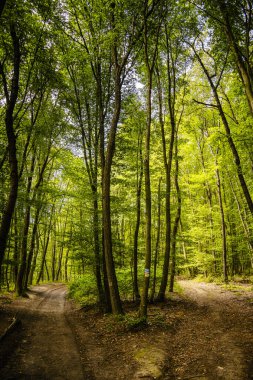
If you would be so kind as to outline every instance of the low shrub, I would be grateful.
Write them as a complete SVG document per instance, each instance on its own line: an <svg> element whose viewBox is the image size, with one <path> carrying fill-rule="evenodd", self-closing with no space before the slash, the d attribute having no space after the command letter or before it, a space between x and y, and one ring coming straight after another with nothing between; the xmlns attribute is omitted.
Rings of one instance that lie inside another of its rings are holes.
<svg viewBox="0 0 253 380"><path fill-rule="evenodd" d="M69 289L68 296L76 301L82 306L93 304L97 302L97 292L96 281L94 275L90 274L86 274L76 279L69 284Z"/></svg>

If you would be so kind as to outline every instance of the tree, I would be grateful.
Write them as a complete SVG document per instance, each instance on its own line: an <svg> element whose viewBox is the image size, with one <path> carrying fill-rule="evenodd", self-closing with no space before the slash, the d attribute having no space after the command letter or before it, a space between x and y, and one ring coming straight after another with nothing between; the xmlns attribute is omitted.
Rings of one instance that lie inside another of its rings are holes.
<svg viewBox="0 0 253 380"><path fill-rule="evenodd" d="M145 191L145 199L146 231L146 248L145 259L144 282L139 313L140 317L145 318L147 317L147 313L148 295L150 278L151 260L152 255L151 236L152 217L151 214L151 196L150 173L150 140L152 116L152 96L153 78L157 56L158 50L158 40L161 24L161 18L158 18L157 22L154 24L151 18L152 25L148 21L148 3L146 2L144 10L144 28L143 32L144 38L144 53L145 67L147 78L146 111L147 117L146 121L145 142L144 165ZM151 30L155 35L154 42L149 38Z"/></svg>
<svg viewBox="0 0 253 380"><path fill-rule="evenodd" d="M161 56L157 68L157 87L159 103L159 120L161 132L163 155L166 183L166 238L162 277L157 300L164 301L168 280L170 258L172 238L171 192L172 184L172 167L174 159L173 153L175 148L176 131L181 118L178 103L180 88L184 86L185 74L185 67L187 60L185 53L185 47L183 42L184 38L191 38L192 31L189 32L188 21L189 14L182 8L177 8L176 3L168 4L167 12L167 16L164 20L163 28L164 32L163 36ZM185 19L186 23L185 29L179 26L182 19ZM161 85L162 81L166 83L165 88ZM194 19L194 14L190 13L191 17ZM177 233L176 223L174 232ZM165 106L164 97L167 101ZM166 113L164 116L164 109L166 109ZM162 62L165 61L165 68ZM175 24L178 27L175 29ZM169 128L168 132L165 130ZM180 197L177 199L180 201Z"/></svg>
<svg viewBox="0 0 253 380"><path fill-rule="evenodd" d="M2 79L6 103L5 118L5 126L8 143L8 153L10 173L10 185L8 198L2 217L0 229L0 274L4 257L9 231L18 193L18 169L16 140L16 136L14 128L14 110L17 102L19 90L20 70L21 55L20 48L20 38L17 34L15 25L12 22L9 27L13 50L12 57L12 72L11 85L8 84L7 75L6 70L5 72L3 62L0 63L0 72Z"/></svg>
<svg viewBox="0 0 253 380"><path fill-rule="evenodd" d="M246 94L251 114L253 115L253 88L252 75L253 69L251 61L251 52L252 36L253 22L252 18L253 10L253 6L251 1L244 1L240 2L234 1L228 3L223 0L214 0L205 5L210 18L211 16L212 23L219 31L222 30L226 37L230 47L231 48L234 61ZM219 16L216 15L216 9L219 9Z"/></svg>

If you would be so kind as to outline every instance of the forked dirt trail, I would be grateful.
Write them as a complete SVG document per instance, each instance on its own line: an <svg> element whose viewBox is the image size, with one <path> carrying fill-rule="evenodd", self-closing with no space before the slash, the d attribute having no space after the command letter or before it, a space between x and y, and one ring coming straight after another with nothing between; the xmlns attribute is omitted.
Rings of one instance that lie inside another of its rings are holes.
<svg viewBox="0 0 253 380"><path fill-rule="evenodd" d="M84 378L78 349L73 335L64 315L64 311L66 287L62 285L46 285L44 286L35 286L30 294L30 300L19 302L14 302L14 306L17 311L17 316L22 322L22 331L23 335L18 348L1 371L0 375L0 379L57 379L80 380ZM8 337L6 343L8 345Z"/></svg>
<svg viewBox="0 0 253 380"><path fill-rule="evenodd" d="M184 290L184 296L194 303L190 309L186 312L173 339L172 348L174 351L173 358L175 379L205 379L214 380L218 379L231 380L240 380L253 379L253 298L252 285L243 285L237 286L233 292L227 290L214 284L199 283L192 281L179 281L180 284Z"/></svg>
<svg viewBox="0 0 253 380"><path fill-rule="evenodd" d="M149 305L149 322L146 328L133 328L129 322L132 318L136 320L138 307L132 303L125 303L124 308L127 313L127 318L118 319L113 316L102 314L94 308L81 309L65 299L66 289L65 285L53 284L33 287L28 299L16 300L10 304L2 302L0 306L0 329L8 318L16 314L23 323L0 343L0 380L18 379L41 380L80 380L135 380L139 379L182 380L253 380L253 286L239 285L232 292L213 284L197 283L193 281L178 281L184 290L183 294L172 294L166 303Z"/></svg>

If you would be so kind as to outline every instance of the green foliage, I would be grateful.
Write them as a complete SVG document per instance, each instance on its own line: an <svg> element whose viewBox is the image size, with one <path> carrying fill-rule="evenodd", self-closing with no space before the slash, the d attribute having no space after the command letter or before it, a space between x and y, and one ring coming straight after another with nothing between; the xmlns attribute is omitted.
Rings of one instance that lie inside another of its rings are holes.
<svg viewBox="0 0 253 380"><path fill-rule="evenodd" d="M221 284L223 283L223 279L220 275L219 277L211 274L206 275L202 274L200 274L196 276L194 280L198 282L203 282L212 283Z"/></svg>
<svg viewBox="0 0 253 380"><path fill-rule="evenodd" d="M126 326L129 331L138 331L143 329L147 327L148 326L147 322L147 318L143 317L139 317L127 316L125 318Z"/></svg>
<svg viewBox="0 0 253 380"><path fill-rule="evenodd" d="M71 299L72 298L82 306L86 306L97 302L97 295L96 284L94 275L90 274L85 274L69 283L69 288L68 295Z"/></svg>

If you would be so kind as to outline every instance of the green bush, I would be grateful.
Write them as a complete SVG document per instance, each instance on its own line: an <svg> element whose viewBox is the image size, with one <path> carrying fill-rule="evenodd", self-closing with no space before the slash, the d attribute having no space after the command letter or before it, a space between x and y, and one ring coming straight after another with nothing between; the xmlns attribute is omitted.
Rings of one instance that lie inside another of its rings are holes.
<svg viewBox="0 0 253 380"><path fill-rule="evenodd" d="M117 277L120 295L123 300L128 300L133 298L133 283L131 271L130 269L127 269L123 270L117 270Z"/></svg>
<svg viewBox="0 0 253 380"><path fill-rule="evenodd" d="M69 284L69 289L68 296L78 302L81 306L93 304L97 302L97 291L96 282L95 278L93 274L88 274L88 273L84 275L79 277Z"/></svg>

